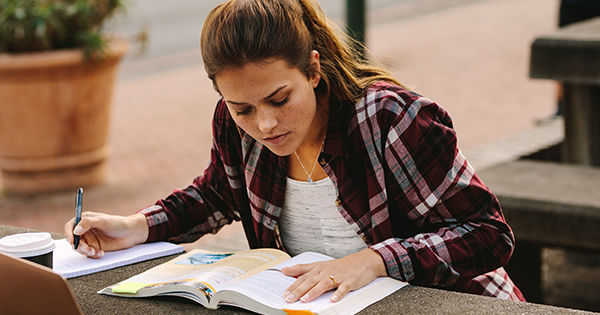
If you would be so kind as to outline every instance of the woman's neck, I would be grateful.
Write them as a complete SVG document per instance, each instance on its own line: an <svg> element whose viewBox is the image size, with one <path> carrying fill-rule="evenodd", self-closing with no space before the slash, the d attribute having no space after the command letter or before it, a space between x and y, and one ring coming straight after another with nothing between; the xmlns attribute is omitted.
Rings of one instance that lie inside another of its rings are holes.
<svg viewBox="0 0 600 315"><path fill-rule="evenodd" d="M315 115L308 132L305 138L298 147L296 151L299 155L301 151L313 151L315 150L320 151L327 133L329 118L329 114L328 97L322 96L317 98L317 107Z"/></svg>
<svg viewBox="0 0 600 315"><path fill-rule="evenodd" d="M317 112L309 130L305 138L293 154L288 157L288 176L293 179L304 181L309 180L314 181L322 179L327 176L325 172L317 160L320 153L324 145L329 118L329 112L328 107L319 105L317 107Z"/></svg>

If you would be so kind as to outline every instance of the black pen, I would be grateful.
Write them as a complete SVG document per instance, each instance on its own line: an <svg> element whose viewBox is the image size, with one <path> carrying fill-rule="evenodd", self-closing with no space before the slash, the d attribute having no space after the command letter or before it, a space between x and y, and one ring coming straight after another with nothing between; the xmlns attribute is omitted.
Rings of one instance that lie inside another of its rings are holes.
<svg viewBox="0 0 600 315"><path fill-rule="evenodd" d="M81 219L82 205L82 199L83 189L80 187L77 191L76 207L75 222L73 228L74 229L79 223ZM76 235L74 235L74 240L73 244L75 249L77 249L79 244L80 238L80 236Z"/></svg>

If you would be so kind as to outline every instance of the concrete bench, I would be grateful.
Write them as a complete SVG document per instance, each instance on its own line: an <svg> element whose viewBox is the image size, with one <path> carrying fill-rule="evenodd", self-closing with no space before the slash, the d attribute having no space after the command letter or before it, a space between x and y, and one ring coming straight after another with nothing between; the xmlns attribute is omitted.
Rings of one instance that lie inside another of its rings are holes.
<svg viewBox="0 0 600 315"><path fill-rule="evenodd" d="M552 33L537 37L533 42L531 47L530 70L530 77L535 78L556 80L563 83L564 102L565 144L562 149L563 161L580 164L600 166L600 21L600 17L570 25Z"/></svg>
<svg viewBox="0 0 600 315"><path fill-rule="evenodd" d="M534 161L519 160L497 165L477 172L485 184L489 186L500 201L506 220L512 228L516 239L516 248L507 268L513 280L521 289L529 301L542 302L541 281L541 247L561 247L596 252L600 253L600 168L586 166Z"/></svg>

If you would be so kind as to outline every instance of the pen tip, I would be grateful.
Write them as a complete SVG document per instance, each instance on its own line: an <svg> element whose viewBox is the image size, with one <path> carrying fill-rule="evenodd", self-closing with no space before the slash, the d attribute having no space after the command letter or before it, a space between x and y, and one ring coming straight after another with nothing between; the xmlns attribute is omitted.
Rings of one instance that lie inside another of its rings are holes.
<svg viewBox="0 0 600 315"><path fill-rule="evenodd" d="M83 191L83 190L80 186L78 189L78 193L82 193Z"/></svg>

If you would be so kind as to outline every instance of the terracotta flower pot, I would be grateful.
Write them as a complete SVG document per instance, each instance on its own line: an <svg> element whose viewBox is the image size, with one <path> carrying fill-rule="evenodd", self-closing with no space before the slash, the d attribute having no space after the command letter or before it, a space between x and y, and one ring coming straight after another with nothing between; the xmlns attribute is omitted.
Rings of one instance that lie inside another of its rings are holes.
<svg viewBox="0 0 600 315"><path fill-rule="evenodd" d="M81 50L65 50L34 53L10 54L0 54L0 165L4 191L8 194L30 194L97 184L102 180L104 162L107 156L107 140L112 94L117 65L128 48L125 41L112 41L108 46L108 55L103 59L84 62Z"/></svg>

